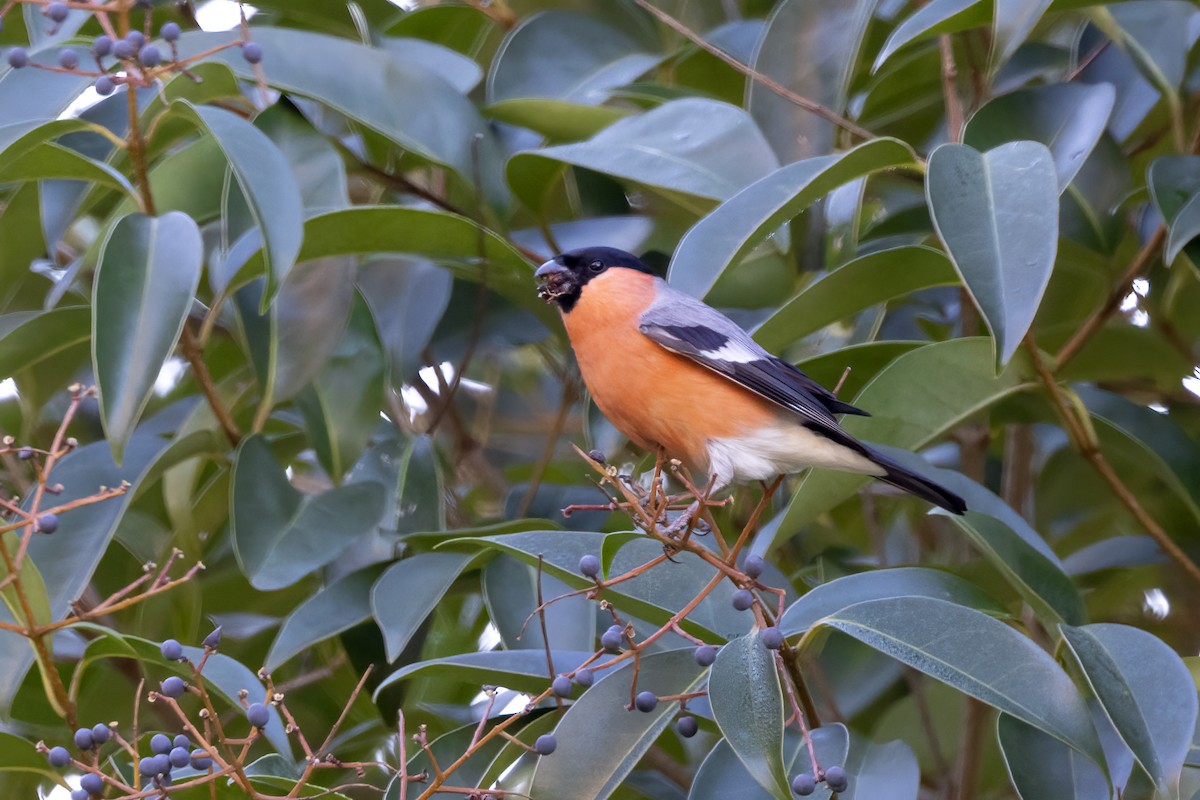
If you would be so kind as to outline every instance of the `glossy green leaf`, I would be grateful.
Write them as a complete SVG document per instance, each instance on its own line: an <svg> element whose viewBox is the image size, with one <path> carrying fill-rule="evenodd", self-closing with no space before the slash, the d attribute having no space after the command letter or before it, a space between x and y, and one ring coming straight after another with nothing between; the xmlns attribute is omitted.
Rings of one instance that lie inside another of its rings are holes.
<svg viewBox="0 0 1200 800"><path fill-rule="evenodd" d="M391 53L344 38L279 27L251 27L249 36L263 48L261 68L270 86L314 100L367 127L423 159L450 167L467 184L472 183L472 143L477 134L482 135L481 160L484 187L490 199L503 205L507 193L501 180L499 152L479 113L456 87L426 66L409 59L396 59ZM235 39L231 33L185 33L179 43L180 55L189 56ZM209 57L227 64L243 80L255 80L255 69L243 59L237 46ZM328 69L326 64L339 64L339 69Z"/></svg>
<svg viewBox="0 0 1200 800"><path fill-rule="evenodd" d="M721 648L711 669L708 682L709 700L716 721L731 748L756 782L783 800L790 796L789 781L783 763L783 738L784 704L774 651L767 648L760 639L758 630L730 641Z"/></svg>
<svg viewBox="0 0 1200 800"><path fill-rule="evenodd" d="M59 779L59 770L50 766L45 756L37 751L33 743L15 734L7 732L0 732L0 772L28 772L53 780Z"/></svg>
<svg viewBox="0 0 1200 800"><path fill-rule="evenodd" d="M432 673L440 680L454 679L477 686L481 684L499 684L519 691L539 693L550 683L544 649L531 650L500 650L468 653L404 665L388 676L375 690L376 697L386 687L424 673ZM577 668L594 655L594 651L552 651L552 658L558 672L568 672ZM607 674L607 670L595 670L597 678Z"/></svg>
<svg viewBox="0 0 1200 800"><path fill-rule="evenodd" d="M289 586L332 560L375 526L383 511L384 499L382 487L374 482L349 484L314 495L302 494L292 487L261 436L249 436L239 445L233 470L230 523L234 550L242 570L255 588L267 590Z"/></svg>
<svg viewBox="0 0 1200 800"><path fill-rule="evenodd" d="M1152 198L1167 226L1167 240L1164 250L1164 257L1167 263L1174 261L1184 247L1200 233L1200 156L1191 155L1181 156L1159 156L1151 163L1147 173L1147 183Z"/></svg>
<svg viewBox="0 0 1200 800"><path fill-rule="evenodd" d="M751 250L785 222L840 185L875 171L913 163L916 158L909 147L895 139L877 139L865 143L842 155L821 156L790 164L751 184L724 202L689 230L680 243L672 259L667 278L671 286L699 297L706 295L726 271L736 266Z"/></svg>
<svg viewBox="0 0 1200 800"><path fill-rule="evenodd" d="M1018 535L1002 521L986 514L969 510L965 515L946 515L1005 577L1045 623L1052 624L1065 621L1074 625L1082 622L1086 616L1081 598L1073 583L1059 565L1049 560Z"/></svg>
<svg viewBox="0 0 1200 800"><path fill-rule="evenodd" d="M1052 153L1041 143L1024 141L1009 143L982 154L967 145L944 144L930 155L927 182L927 197L936 230L996 341L996 361L999 366L1007 364L1031 325L1054 266L1057 249L1058 186Z"/></svg>
<svg viewBox="0 0 1200 800"><path fill-rule="evenodd" d="M1196 519L1200 521L1200 446L1168 415L1164 415L1120 395L1087 385L1074 386L1074 390L1096 422L1122 435L1135 444L1146 459L1146 463L1174 492L1187 506Z"/></svg>
<svg viewBox="0 0 1200 800"><path fill-rule="evenodd" d="M361 454L379 420L379 409L383 404L385 370L383 348L377 337L373 318L365 303L356 296L347 326L340 343L325 366L309 385L297 395L296 402L305 419L314 448L325 470L335 481L339 481Z"/></svg>
<svg viewBox="0 0 1200 800"><path fill-rule="evenodd" d="M1193 27L1196 10L1194 4L1181 0L1150 0L1150 2L1116 3L1105 9L1118 27L1113 37L1131 57L1141 72L1160 90L1170 95L1178 91L1187 71L1187 56L1194 39ZM1105 29L1111 30L1103 16L1097 20Z"/></svg>
<svg viewBox="0 0 1200 800"><path fill-rule="evenodd" d="M658 63L659 57L646 52L637 40L625 32L593 17L572 11L552 10L529 16L507 34L493 59L487 82L487 101L491 103L522 98L547 98L589 105L598 105L607 99L607 90L631 82Z"/></svg>
<svg viewBox="0 0 1200 800"><path fill-rule="evenodd" d="M137 192L125 176L108 165L85 156L73 150L54 143L45 143L14 158L5 160L4 166L0 168L0 182L18 182L34 180L76 180L100 184L119 189L130 199L137 200Z"/></svg>
<svg viewBox="0 0 1200 800"><path fill-rule="evenodd" d="M1047 733L1100 764L1105 762L1083 698L1065 672L1046 652L1020 632L982 612L923 596L864 601L824 618L821 624L838 630L958 690L1030 724Z"/></svg>
<svg viewBox="0 0 1200 800"><path fill-rule="evenodd" d="M372 587L380 573L379 569L368 568L350 574L323 588L299 605L284 621L264 661L264 668L270 673L293 657L315 644L338 634L370 618L371 614L370 600Z"/></svg>
<svg viewBox="0 0 1200 800"><path fill-rule="evenodd" d="M921 246L905 246L865 254L830 272L808 285L754 330L754 338L768 351L776 351L809 334L870 307L926 288L958 284L958 276L949 260L941 251Z"/></svg>
<svg viewBox="0 0 1200 800"><path fill-rule="evenodd" d="M91 337L91 309L87 306L67 306L43 312L22 311L0 316L0 374L10 376L39 362L59 355L78 345L89 341Z"/></svg>
<svg viewBox="0 0 1200 800"><path fill-rule="evenodd" d="M541 209L547 189L565 164L579 166L677 195L697 209L709 207L711 201L731 197L745 186L777 169L778 161L752 118L739 108L707 99L691 98L671 101L644 113L619 120L586 141L524 151L511 158L506 171L515 191L532 209ZM685 198L698 198L700 203Z"/></svg>
<svg viewBox="0 0 1200 800"><path fill-rule="evenodd" d="M1094 763L1050 735L1014 717L1001 713L997 722L997 735L1010 777L1022 800L1109 800L1112 793L1103 771Z"/></svg>
<svg viewBox="0 0 1200 800"><path fill-rule="evenodd" d="M991 72L994 72L1009 59L1024 42L1035 26L1050 7L1052 0L994 0L992 34L992 49L990 61Z"/></svg>
<svg viewBox="0 0 1200 800"><path fill-rule="evenodd" d="M264 310L297 258L304 234L302 199L286 158L264 133L238 115L213 106L197 106L184 99L172 104L170 113L186 118L215 139L224 154L241 193L262 236L262 249L268 280L268 290L263 299Z"/></svg>
<svg viewBox="0 0 1200 800"><path fill-rule="evenodd" d="M774 6L755 49L753 63L755 69L800 95L838 113L845 112L861 49L879 0L783 0ZM783 163L830 154L837 130L831 122L777 94L760 81L747 77L745 84L746 106L760 126L775 152Z"/></svg>
<svg viewBox="0 0 1200 800"><path fill-rule="evenodd" d="M965 419L1028 385L1032 375L1032 367L1021 354L997 377L990 362L991 342L982 338L968 338L926 345L901 355L873 378L851 402L872 414L870 418L856 417L843 419L843 427L857 437L908 449L923 447ZM867 479L861 476L819 469L811 471L803 477L777 529L776 537L791 531L852 495Z"/></svg>
<svg viewBox="0 0 1200 800"><path fill-rule="evenodd" d="M850 747L844 765L849 777L849 790L838 795L839 800L917 800L921 790L921 771L920 766L910 746L902 739L880 744L851 733Z"/></svg>
<svg viewBox="0 0 1200 800"><path fill-rule="evenodd" d="M426 70L436 73L460 93L468 94L479 84L483 77L483 70L474 60L446 46L420 38L390 36L382 38L380 44L398 62L411 69Z"/></svg>
<svg viewBox="0 0 1200 800"><path fill-rule="evenodd" d="M504 647L511 649L542 649L548 640L553 650L584 650L595 645L598 628L594 604L584 595L561 597L571 591L571 587L551 575L541 574L542 599L560 598L544 608L538 617L530 618L538 606L538 574L536 568L507 555L500 555L489 562L483 570L482 590L491 623L496 627ZM545 621L545 637L540 622Z"/></svg>
<svg viewBox="0 0 1200 800"><path fill-rule="evenodd" d="M981 152L990 150L1007 142L1026 140L1041 142L1051 151L1057 176L1059 193L1064 192L1083 166L1104 133L1116 99L1116 92L1110 84L1061 83L1032 87L1001 96L988 102L973 115L963 131L963 142Z"/></svg>
<svg viewBox="0 0 1200 800"><path fill-rule="evenodd" d="M859 573L841 577L815 587L789 606L777 623L786 636L805 632L824 617L861 602L911 596L932 598L975 609L994 616L1004 616L1005 612L997 602L973 584L949 572L921 567L901 567Z"/></svg>
<svg viewBox="0 0 1200 800"><path fill-rule="evenodd" d="M1168 796L1177 792L1180 773L1196 727L1198 710L1196 687L1187 668L1177 654L1161 640L1149 632L1125 625L1103 623L1078 627L1060 626L1063 637L1116 730L1161 793Z"/></svg>
<svg viewBox="0 0 1200 800"><path fill-rule="evenodd" d="M398 561L388 568L372 588L370 599L372 612L384 636L389 663L396 660L425 619L441 601L443 596L472 559L469 555L449 553L422 553Z"/></svg>
<svg viewBox="0 0 1200 800"><path fill-rule="evenodd" d="M985 25L990 21L989 4L980 0L932 0L919 7L893 30L874 61L873 71L877 71L896 51L910 43L924 40L945 33L952 33Z"/></svg>
<svg viewBox="0 0 1200 800"><path fill-rule="evenodd" d="M482 111L490 118L507 124L530 129L554 141L575 141L588 138L597 134L605 128L628 115L625 111L606 106L595 106L549 98L513 98L492 103Z"/></svg>
<svg viewBox="0 0 1200 800"><path fill-rule="evenodd" d="M452 277L448 271L428 261L385 256L367 260L358 268L356 283L370 310L386 355L385 365L390 384L396 386L408 381L423 363L421 355L446 309L451 295Z"/></svg>
<svg viewBox="0 0 1200 800"><path fill-rule="evenodd" d="M622 668L600 680L571 706L555 728L559 746L553 756L539 758L529 793L532 797L585 798L606 799L618 788L677 713L675 703L661 702L650 714L627 709L633 672L631 664L627 662ZM697 690L706 672L695 664L691 648L651 654L641 658L636 680L638 691L651 691L658 695L679 694Z"/></svg>
<svg viewBox="0 0 1200 800"><path fill-rule="evenodd" d="M182 213L170 212L159 218L133 214L119 219L101 246L93 293L92 359L97 381L101 420L114 454L119 460L152 392L161 367L174 348L192 305L203 264L203 242L195 221Z"/></svg>
<svg viewBox="0 0 1200 800"><path fill-rule="evenodd" d="M297 112L281 103L266 109L254 118L254 126L260 130L273 142L288 164L300 194L305 216L350 207L350 201L346 168L343 157L331 142Z"/></svg>

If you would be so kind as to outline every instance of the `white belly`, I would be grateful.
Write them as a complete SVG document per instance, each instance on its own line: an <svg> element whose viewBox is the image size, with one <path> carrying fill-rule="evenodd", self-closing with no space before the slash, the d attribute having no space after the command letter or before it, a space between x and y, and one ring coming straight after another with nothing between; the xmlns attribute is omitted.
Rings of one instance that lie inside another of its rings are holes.
<svg viewBox="0 0 1200 800"><path fill-rule="evenodd" d="M707 446L710 473L717 475L717 485L754 480L769 480L781 474L789 474L814 466L876 476L886 474L883 469L859 453L789 420L781 419L777 424L758 429L750 435L710 440Z"/></svg>

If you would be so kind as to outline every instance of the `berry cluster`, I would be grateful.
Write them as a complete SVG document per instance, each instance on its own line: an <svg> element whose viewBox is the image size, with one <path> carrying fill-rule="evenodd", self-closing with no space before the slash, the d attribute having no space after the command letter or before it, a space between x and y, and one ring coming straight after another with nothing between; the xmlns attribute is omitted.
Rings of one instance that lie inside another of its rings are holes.
<svg viewBox="0 0 1200 800"><path fill-rule="evenodd" d="M134 27L121 37L112 36L112 25L106 12L97 10L97 14L104 15L103 26L110 33L97 36L92 42L90 54L95 64L95 70L80 69L80 52L71 47L62 47L57 54L57 68L32 61L27 48L19 46L10 48L5 55L8 65L14 69L30 67L82 75L95 78L93 87L100 96L110 96L120 84L147 86L163 72L175 70L186 73L189 61L179 57L178 43L183 31L178 23L169 20L159 28L159 37L170 47L170 58L166 58L160 46L146 41L150 27L148 16L144 33ZM66 2L51 2L43 6L42 12L53 24L52 33L67 19L70 9ZM252 41L238 41L228 46L240 46L243 59L250 64L260 64L264 55L261 45ZM109 69L115 65L122 74L110 74ZM115 61L107 66L104 60L111 56Z"/></svg>
<svg viewBox="0 0 1200 800"><path fill-rule="evenodd" d="M822 771L822 778L830 791L834 794L845 792L849 787L848 777L843 766L829 766ZM815 792L818 779L809 773L799 773L792 779L791 788L796 795L803 796L809 796Z"/></svg>

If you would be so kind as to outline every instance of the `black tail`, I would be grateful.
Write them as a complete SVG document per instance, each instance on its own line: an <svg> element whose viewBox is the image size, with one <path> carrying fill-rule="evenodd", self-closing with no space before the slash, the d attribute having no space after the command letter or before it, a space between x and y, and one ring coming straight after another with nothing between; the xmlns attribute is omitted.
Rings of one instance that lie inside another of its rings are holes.
<svg viewBox="0 0 1200 800"><path fill-rule="evenodd" d="M961 515L967 510L965 501L959 496L933 481L900 465L871 449L870 458L887 471L885 475L878 479L914 495L957 515Z"/></svg>

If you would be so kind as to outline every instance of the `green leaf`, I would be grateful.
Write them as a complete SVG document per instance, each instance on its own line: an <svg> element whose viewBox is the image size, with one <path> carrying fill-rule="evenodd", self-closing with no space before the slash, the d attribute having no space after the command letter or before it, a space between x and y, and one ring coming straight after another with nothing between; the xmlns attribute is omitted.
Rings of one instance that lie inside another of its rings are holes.
<svg viewBox="0 0 1200 800"><path fill-rule="evenodd" d="M456 579L472 560L472 556L448 553L421 553L394 563L386 570L372 588L370 599L372 612L384 636L389 664L396 660L425 619L437 606Z"/></svg>
<svg viewBox="0 0 1200 800"><path fill-rule="evenodd" d="M605 597L623 612L652 623L662 624L691 601L716 573L716 569L690 552L673 555L675 561L606 589ZM565 532L543 530L456 540L445 543L449 547L491 547L510 553L526 563L536 566L541 555L544 571L576 589L594 585L578 572L579 559L586 554L601 554L607 537L629 538L625 533ZM745 629L751 621L731 607L733 585L723 580L695 609L680 621L680 625L694 634L716 642ZM608 576L615 576L642 565L661 554L661 545L645 536L624 542L608 568Z"/></svg>
<svg viewBox="0 0 1200 800"><path fill-rule="evenodd" d="M1041 142L1051 151L1057 176L1059 193L1065 191L1090 155L1104 133L1116 99L1116 93L1111 84L1062 83L1032 87L1007 94L989 101L972 116L963 133L964 143L982 152L990 150L1008 142L1027 140Z"/></svg>
<svg viewBox="0 0 1200 800"><path fill-rule="evenodd" d="M119 189L130 199L136 202L138 198L137 191L122 174L105 163L91 159L73 150L54 143L44 143L15 158L7 159L0 169L0 182L16 182L53 179L92 182Z"/></svg>
<svg viewBox="0 0 1200 800"><path fill-rule="evenodd" d="M91 306L70 306L52 309L44 312L28 311L15 312L0 316L0 375L10 376L44 360L53 358L80 344L88 342L91 337Z"/></svg>
<svg viewBox="0 0 1200 800"><path fill-rule="evenodd" d="M0 171L6 170L24 156L45 143L50 142L66 134L94 129L92 124L80 119L51 120L39 119L28 119L0 125Z"/></svg>
<svg viewBox="0 0 1200 800"><path fill-rule="evenodd" d="M549 683L545 651L541 649L524 649L520 650L501 650L467 653L403 665L381 682L375 690L376 697L388 686L430 671L440 680L454 679L477 687L479 684L502 685L518 691L540 693ZM573 671L594 655L594 651L565 651L553 650L551 656L559 673ZM608 673L612 668L594 670L598 678Z"/></svg>
<svg viewBox="0 0 1200 800"><path fill-rule="evenodd" d="M1196 727L1198 708L1196 687L1186 666L1175 652L1161 640L1148 632L1127 625L1095 624L1080 627L1058 626L1063 637L1116 730L1162 795L1173 796L1177 793L1180 774Z"/></svg>
<svg viewBox="0 0 1200 800"><path fill-rule="evenodd" d="M490 118L507 124L530 129L554 141L576 141L589 138L619 120L628 116L628 112L610 107L593 106L549 98L513 98L496 102L483 109L483 113Z"/></svg>
<svg viewBox="0 0 1200 800"><path fill-rule="evenodd" d="M382 347L377 337L374 322L365 302L356 295L347 327L337 348L322 370L296 398L296 403L305 419L313 446L326 472L338 483L360 455L378 422L384 395L384 363Z"/></svg>
<svg viewBox="0 0 1200 800"><path fill-rule="evenodd" d="M383 512L384 492L378 483L347 484L316 495L304 495L293 488L262 437L255 435L242 440L237 452L232 477L230 525L234 551L243 572L255 588L265 591L289 586L337 557L360 537L371 531Z"/></svg>
<svg viewBox="0 0 1200 800"><path fill-rule="evenodd" d="M213 137L224 154L236 182L262 237L262 252L267 269L268 289L263 298L263 310L269 305L284 278L297 259L303 237L303 206L300 193L287 159L267 136L252 124L236 114L211 106L196 106L185 99L172 103L171 114L190 119L199 129Z"/></svg>
<svg viewBox="0 0 1200 800"><path fill-rule="evenodd" d="M990 363L991 341L974 337L926 345L903 354L875 376L852 402L872 414L870 418L858 417L844 419L843 427L854 436L911 450L923 447L965 419L1029 384L1033 369L1021 354L997 377ZM811 470L801 480L776 530L777 539L849 497L869 479L859 476L827 470Z"/></svg>
<svg viewBox="0 0 1200 800"><path fill-rule="evenodd" d="M901 740L878 744L852 733L849 751L844 766L850 778L850 785L847 792L839 793L838 800L917 800L921 790L921 772L919 763L910 746Z"/></svg>
<svg viewBox="0 0 1200 800"><path fill-rule="evenodd" d="M727 740L721 739L704 759L692 784L689 800L726 800L731 797L740 800L773 800L776 795L757 784L735 753ZM849 735L845 726L835 723L811 730L811 742L820 766L846 765L849 752ZM798 731L790 728L784 733L783 758L787 774L792 777L802 772L813 774L814 768L811 762L807 743ZM831 795L823 784L819 784L816 792L811 796L819 800L827 800ZM850 792L854 791L856 777L850 774ZM892 800L891 796L883 795L874 800Z"/></svg>
<svg viewBox="0 0 1200 800"><path fill-rule="evenodd" d="M1147 173L1147 184L1152 198L1167 227L1168 234L1163 258L1168 264L1174 261L1184 247L1200 233L1200 155L1172 156L1159 156L1151 163Z"/></svg>
<svg viewBox="0 0 1200 800"><path fill-rule="evenodd" d="M370 598L372 587L381 572L378 568L368 568L350 574L323 588L295 608L284 621L265 659L264 669L273 673L278 667L316 643L336 635L370 618L371 614Z"/></svg>
<svg viewBox="0 0 1200 800"><path fill-rule="evenodd" d="M932 598L974 609L999 617L1006 616L1004 609L993 599L973 584L949 572L922 567L902 567L877 570L844 576L815 587L789 606L777 624L787 636L807 631L823 618L860 602L912 596Z"/></svg>
<svg viewBox="0 0 1200 800"><path fill-rule="evenodd" d="M1000 714L997 723L997 735L1010 777L1022 800L1109 800L1111 791L1104 773L1096 764L1056 739L1038 729L1007 714Z"/></svg>
<svg viewBox="0 0 1200 800"><path fill-rule="evenodd" d="M524 98L547 98L588 105L598 105L607 99L609 89L632 82L657 64L660 58L645 52L637 41L623 31L586 15L571 11L551 10L529 16L508 32L496 53L488 74L487 103Z"/></svg>
<svg viewBox="0 0 1200 800"><path fill-rule="evenodd" d="M699 297L705 297L726 270L734 267L757 245L783 224L838 186L875 171L914 163L915 156L906 144L894 139L874 139L841 155L819 156L787 165L746 187L703 218L685 234L673 256L667 278L672 286Z"/></svg>
<svg viewBox="0 0 1200 800"><path fill-rule="evenodd" d="M627 661L621 669L601 679L570 707L555 728L559 747L553 755L538 760L529 794L533 797L606 799L621 785L649 748L675 717L677 708L674 702L660 702L654 711L647 713L627 709L631 691L632 666ZM697 665L690 648L642 656L636 675L637 691L651 691L660 696L695 691L701 684L705 671Z"/></svg>
<svg viewBox="0 0 1200 800"><path fill-rule="evenodd" d="M1035 26L1051 5L1052 0L993 0L994 4L992 51L989 62L990 72L994 74L999 67L1004 64L1023 43Z"/></svg>
<svg viewBox="0 0 1200 800"><path fill-rule="evenodd" d="M449 272L428 261L385 256L367 260L358 268L356 283L370 310L386 355L385 365L388 381L393 388L407 382L423 363L421 354L432 336L449 303L453 280Z"/></svg>
<svg viewBox="0 0 1200 800"><path fill-rule="evenodd" d="M255 117L253 125L267 135L284 157L290 168L300 193L305 215L350 207L350 202L345 162L341 153L298 112L283 104L276 104L266 109Z"/></svg>
<svg viewBox="0 0 1200 800"><path fill-rule="evenodd" d="M892 31L875 60L872 71L876 71L900 48L913 42L925 40L944 33L952 33L986 25L990 20L990 4L981 0L932 0L918 8Z"/></svg>
<svg viewBox="0 0 1200 800"><path fill-rule="evenodd" d="M774 6L754 53L753 68L804 97L838 113L845 112L861 49L878 4L877 0L783 0ZM748 77L745 82L746 107L758 122L775 152L784 163L832 152L837 130L832 123L782 97L758 80Z"/></svg>
<svg viewBox="0 0 1200 800"><path fill-rule="evenodd" d="M420 38L386 36L381 39L380 44L399 63L411 69L426 70L436 73L461 94L470 94L483 78L483 69L472 59L446 46Z"/></svg>
<svg viewBox="0 0 1200 800"><path fill-rule="evenodd" d="M595 645L597 630L597 617L593 603L584 595L562 598L545 607L541 616L545 619L546 636L542 634L540 619L530 617L537 607L537 568L506 555L501 555L488 562L483 571L482 591L490 622L496 627L503 645L510 649L542 649L547 641L554 650L583 650ZM542 574L542 599L557 598L571 591L571 587L551 575Z"/></svg>
<svg viewBox="0 0 1200 800"><path fill-rule="evenodd" d="M965 515L950 515L954 524L968 536L972 542L1031 606L1044 623L1055 624L1065 621L1074 624L1082 622L1086 616L1083 603L1073 583L1059 565L1049 560L1002 521L991 516L969 510Z"/></svg>
<svg viewBox="0 0 1200 800"><path fill-rule="evenodd" d="M938 148L930 155L927 182L927 197L935 228L995 339L997 366L1007 364L1031 325L1054 266L1057 249L1058 184L1051 152L1041 143L1023 141L1006 144L982 154L967 145L946 144Z"/></svg>
<svg viewBox="0 0 1200 800"><path fill-rule="evenodd" d="M906 246L883 250L863 255L813 281L756 328L753 337L767 350L775 352L809 334L870 307L926 288L958 284L958 276L948 258L940 251L921 246Z"/></svg>
<svg viewBox="0 0 1200 800"><path fill-rule="evenodd" d="M820 624L842 631L869 646L983 702L1041 729L1101 765L1105 762L1083 698L1061 667L1025 635L981 612L936 599L921 597L903 597L862 602L824 618Z"/></svg>
<svg viewBox="0 0 1200 800"><path fill-rule="evenodd" d="M485 195L497 206L507 205L508 195L502 176L502 158L496 142L474 105L450 82L416 59L398 59L388 50L377 49L346 38L280 27L252 26L249 36L262 47L264 55L260 68L268 84L277 89L314 100L381 135L404 150L424 160L450 168L464 185L472 185L475 136L481 136L479 164ZM187 31L178 42L181 57L188 57L240 38L240 32L207 33ZM236 45L208 57L226 64L243 80L256 81L256 68L245 61Z"/></svg>
<svg viewBox="0 0 1200 800"><path fill-rule="evenodd" d="M711 200L722 200L776 169L779 163L754 121L742 109L712 100L690 98L671 101L649 111L617 121L587 141L523 151L510 158L507 169L509 180L518 196L532 209L542 210L547 190L565 164L583 167L662 191L699 212L708 209Z"/></svg>
<svg viewBox="0 0 1200 800"><path fill-rule="evenodd" d="M36 750L34 744L19 736L6 732L0 732L0 773L9 772L28 772L36 774L43 779L49 779L57 782L62 780L59 770L50 766L45 756Z"/></svg>
<svg viewBox="0 0 1200 800"><path fill-rule="evenodd" d="M1145 464L1166 483L1186 505L1196 519L1200 521L1200 446L1171 416L1160 414L1123 396L1087 385L1079 385L1073 387L1095 421L1120 434L1136 445L1146 459Z"/></svg>
<svg viewBox="0 0 1200 800"><path fill-rule="evenodd" d="M199 229L191 218L179 212L170 212L159 218L134 213L118 220L101 246L93 295L92 359L97 381L101 420L116 459L120 459L152 392L163 363L173 351L190 309L202 270L204 249Z"/></svg>
<svg viewBox="0 0 1200 800"><path fill-rule="evenodd" d="M783 727L784 715L783 698L773 650L768 649L760 639L759 631L755 630L728 643L719 650L708 680L709 699L714 718L730 746L756 782L782 800L790 798L789 781L783 764Z"/></svg>

